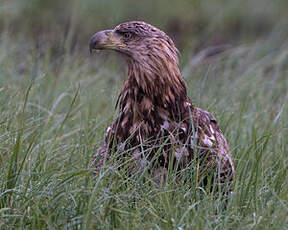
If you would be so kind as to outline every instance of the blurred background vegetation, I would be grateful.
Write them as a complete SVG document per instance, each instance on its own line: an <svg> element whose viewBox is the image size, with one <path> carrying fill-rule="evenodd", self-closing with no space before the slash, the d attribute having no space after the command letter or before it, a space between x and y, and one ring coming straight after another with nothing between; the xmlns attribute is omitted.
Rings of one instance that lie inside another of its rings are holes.
<svg viewBox="0 0 288 230"><path fill-rule="evenodd" d="M179 0L147 0L143 1L125 0L87 0L83 1L77 0L0 0L0 37L2 46L9 47L10 52L3 56L11 56L18 64L16 68L17 75L29 72L34 79L39 73L39 60L43 60L58 75L59 66L72 57L80 61L88 57L88 41L92 34L99 30L111 28L122 22L132 20L143 20L165 31L175 42L181 53L180 64L181 68L190 62L196 61L197 66L197 60L192 60L195 55L208 47L222 45L236 47L243 45L253 45L261 42L262 55L280 50L288 37L288 1L284 0ZM110 63L120 62L118 58L109 60ZM266 66L270 71L274 66Z"/></svg>
<svg viewBox="0 0 288 230"><path fill-rule="evenodd" d="M199 50L205 46L223 43L232 43L250 42L262 37L266 37L280 30L287 30L281 36L287 35L288 2L284 0L199 0L147 0L143 1L125 0L87 0L83 1L75 0L52 0L48 1L42 0L1 0L0 9L0 32L6 32L9 38L18 38L20 43L32 41L39 45L49 43L54 49L55 54L75 50L87 53L87 44L90 36L96 31L101 29L112 28L121 22L132 20L143 20L160 28L168 33L177 44L181 51L191 52Z"/></svg>

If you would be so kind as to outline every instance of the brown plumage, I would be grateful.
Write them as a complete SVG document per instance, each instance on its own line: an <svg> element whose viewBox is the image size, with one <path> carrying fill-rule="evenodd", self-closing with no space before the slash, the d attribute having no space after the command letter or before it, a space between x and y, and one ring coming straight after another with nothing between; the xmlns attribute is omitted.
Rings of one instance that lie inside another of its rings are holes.
<svg viewBox="0 0 288 230"><path fill-rule="evenodd" d="M140 169L146 166L151 160L155 161L152 165L153 168L165 172L171 159L178 170L184 169L196 160L200 163L199 177L209 169L213 169L220 178L220 182L231 182L234 177L234 168L229 148L226 140L219 128L215 118L208 112L194 106L187 95L185 83L178 66L178 51L173 42L164 32L144 22L133 21L120 24L112 30L101 31L91 36L89 47L91 51L95 49L111 49L122 53L128 63L128 77L124 84L118 99L119 114L106 131L104 146L98 149L91 162L91 167L99 168L115 152L123 152L127 150L127 154L135 159L136 165ZM160 154L155 160L155 153Z"/></svg>

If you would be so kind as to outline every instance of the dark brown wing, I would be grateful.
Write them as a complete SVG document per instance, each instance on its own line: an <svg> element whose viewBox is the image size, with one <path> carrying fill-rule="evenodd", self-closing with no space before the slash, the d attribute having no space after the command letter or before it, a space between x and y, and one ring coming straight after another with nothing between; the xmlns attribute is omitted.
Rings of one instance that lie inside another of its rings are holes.
<svg viewBox="0 0 288 230"><path fill-rule="evenodd" d="M204 150L202 153L203 157L209 155L205 159L205 168L217 168L216 172L218 172L220 176L220 182L232 181L234 177L235 172L233 163L232 158L229 147L225 138L218 125L216 120L214 116L206 111L199 108L194 108L193 115L193 121L198 139L199 148Z"/></svg>
<svg viewBox="0 0 288 230"><path fill-rule="evenodd" d="M234 177L234 167L228 144L218 125L214 116L206 111L192 106L191 102L185 102L185 119L180 122L176 122L168 118L164 120L157 130L153 130L157 133L151 136L155 137L156 136L160 138L154 142L155 150L154 152L157 152L157 146L165 145L159 158L159 165L164 168L168 166L170 160L173 159L181 169L187 167L195 157L201 162L202 168L200 174L205 174L206 170L211 169L220 173L220 182L232 181ZM100 168L109 157L111 153L117 150L123 151L141 144L134 140L140 139L142 138L133 138L133 145L122 145L127 140L118 131L122 129L116 128L119 126L120 114L106 130L105 137L105 142L103 146L97 150L91 162L91 167ZM142 155L138 154L142 150L139 148L135 148L132 155L139 164L139 168L142 168L144 160ZM146 160L153 158L153 154L145 159ZM141 134L141 126L139 132L135 132ZM113 149L113 146L117 148L119 149Z"/></svg>

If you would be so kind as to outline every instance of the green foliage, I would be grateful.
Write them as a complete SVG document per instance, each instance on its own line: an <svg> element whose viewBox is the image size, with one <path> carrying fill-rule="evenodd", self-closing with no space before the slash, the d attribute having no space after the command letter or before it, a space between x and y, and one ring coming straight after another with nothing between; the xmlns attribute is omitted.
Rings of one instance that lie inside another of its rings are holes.
<svg viewBox="0 0 288 230"><path fill-rule="evenodd" d="M92 154L103 141L104 129L113 118L115 112L114 107L121 84L121 70L111 55L100 54L87 58L73 53L64 57L59 65L54 65L49 49L33 65L35 50L33 46L25 48L25 58L16 57L23 51L23 44L16 45L3 36L1 51L0 128L1 132L0 185L0 229L20 228L37 229L190 229L284 229L288 222L287 169L288 160L285 147L287 143L287 84L287 42L280 47L269 40L245 46L239 46L213 60L213 63L201 64L191 69L189 62L183 65L183 72L188 84L190 97L201 107L214 112L230 144L236 168L236 176L233 192L226 203L221 197L217 197L214 192L205 191L193 179L190 183L176 179L173 172L165 184L158 185L148 179L144 183L140 173L128 177L125 167L118 169L115 165L117 158L113 159L95 176L87 167Z"/></svg>
<svg viewBox="0 0 288 230"><path fill-rule="evenodd" d="M267 0L260 4L255 1L166 1L162 0L138 4L133 1L86 1L83 5L78 1L14 1L1 2L0 15L4 20L0 21L1 32L0 55L0 229L288 229L288 169L287 144L288 128L286 119L288 115L287 101L288 97L288 55L287 28L285 20L287 1L277 0L272 4ZM149 179L147 172L128 175L125 166L117 169L118 158L114 157L95 176L88 166L92 155L103 142L104 130L116 114L114 106L125 75L124 63L120 61L116 54L102 53L88 56L87 40L95 30L113 26L127 19L142 19L168 30L169 34L181 38L177 42L185 47L197 48L193 41L213 39L216 31L222 31L225 38L234 38L241 43L205 63L193 65L191 50L187 48L181 58L181 69L187 82L189 95L196 105L214 113L230 145L236 168L236 176L233 186L233 191L228 200L202 188L195 180L178 180L173 172L169 173L168 180L160 185ZM185 27L173 28L173 21Z"/></svg>

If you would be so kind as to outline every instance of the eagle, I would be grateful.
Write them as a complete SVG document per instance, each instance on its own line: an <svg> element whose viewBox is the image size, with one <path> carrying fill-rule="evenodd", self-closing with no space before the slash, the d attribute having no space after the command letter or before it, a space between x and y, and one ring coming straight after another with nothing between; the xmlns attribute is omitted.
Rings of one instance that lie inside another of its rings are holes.
<svg viewBox="0 0 288 230"><path fill-rule="evenodd" d="M197 176L199 180L213 174L218 183L230 185L233 180L235 172L231 154L226 140L214 116L210 113L193 105L187 94L187 87L178 65L178 50L171 38L159 29L145 22L139 21L130 21L117 25L114 29L101 31L94 34L90 39L89 45L90 53L94 50L113 50L122 54L128 65L128 74L117 101L119 112L115 119L106 130L104 145L97 150L91 161L90 166L96 170L102 167L107 160L114 154L129 156L139 170L149 167L155 173L156 177L165 177L168 169L171 165L178 171L184 170L193 165L197 167Z"/></svg>

